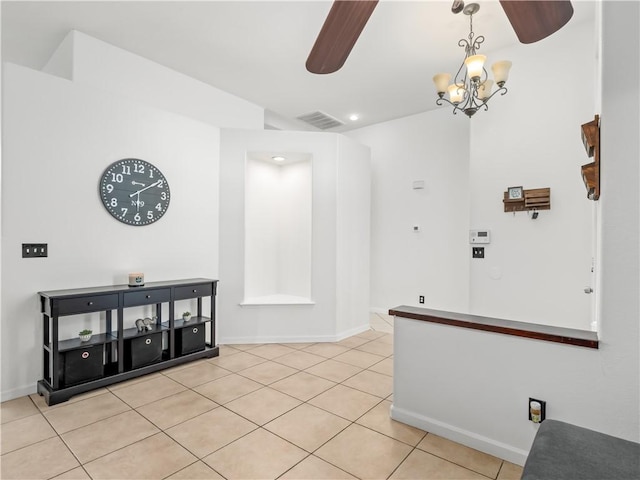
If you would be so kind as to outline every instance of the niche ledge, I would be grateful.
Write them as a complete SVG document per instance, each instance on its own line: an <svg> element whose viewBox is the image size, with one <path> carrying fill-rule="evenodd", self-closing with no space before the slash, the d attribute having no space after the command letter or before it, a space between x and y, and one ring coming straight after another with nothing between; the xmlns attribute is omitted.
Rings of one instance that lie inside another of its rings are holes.
<svg viewBox="0 0 640 480"><path fill-rule="evenodd" d="M257 306L280 305L315 305L315 302L311 298L282 294L275 294L273 295L268 295L256 297L249 297L244 299L240 304L240 306Z"/></svg>

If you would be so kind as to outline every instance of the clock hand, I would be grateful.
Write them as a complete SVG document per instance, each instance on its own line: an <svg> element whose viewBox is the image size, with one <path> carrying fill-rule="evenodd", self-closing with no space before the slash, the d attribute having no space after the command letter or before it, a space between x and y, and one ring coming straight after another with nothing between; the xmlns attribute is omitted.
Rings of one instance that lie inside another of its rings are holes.
<svg viewBox="0 0 640 480"><path fill-rule="evenodd" d="M146 190L156 186L163 181L161 180L159 180L154 183L138 191L131 194L130 193L130 197L132 197L137 194L139 195L142 192Z"/></svg>
<svg viewBox="0 0 640 480"><path fill-rule="evenodd" d="M135 192L137 193L136 206L136 211L139 212L140 204L140 199L139 192Z"/></svg>
<svg viewBox="0 0 640 480"><path fill-rule="evenodd" d="M145 187L145 184L140 182L132 181L132 185L138 185L144 187Z"/></svg>

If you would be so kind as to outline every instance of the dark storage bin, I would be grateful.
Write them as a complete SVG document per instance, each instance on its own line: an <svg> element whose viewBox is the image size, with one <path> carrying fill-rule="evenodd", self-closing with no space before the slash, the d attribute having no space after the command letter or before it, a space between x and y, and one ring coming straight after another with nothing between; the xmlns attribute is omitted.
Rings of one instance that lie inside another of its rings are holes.
<svg viewBox="0 0 640 480"><path fill-rule="evenodd" d="M157 332L146 335L142 335L129 339L125 339L125 354L124 361L126 369L132 369L155 363L162 360L162 332Z"/></svg>
<svg viewBox="0 0 640 480"><path fill-rule="evenodd" d="M191 326L187 326L183 328L175 330L175 338L176 346L175 351L176 355L182 355L201 351L205 349L205 324L199 324Z"/></svg>
<svg viewBox="0 0 640 480"><path fill-rule="evenodd" d="M93 345L83 348L71 350L60 353L60 361L59 376L61 384L65 386L69 386L89 381L98 379L103 377L104 373L103 352L104 352L103 345Z"/></svg>

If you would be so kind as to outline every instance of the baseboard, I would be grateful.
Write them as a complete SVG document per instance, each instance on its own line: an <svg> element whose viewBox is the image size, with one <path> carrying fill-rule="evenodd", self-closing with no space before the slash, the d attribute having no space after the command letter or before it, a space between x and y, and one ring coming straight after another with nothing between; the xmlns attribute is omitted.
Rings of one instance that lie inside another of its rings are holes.
<svg viewBox="0 0 640 480"><path fill-rule="evenodd" d="M521 466L525 464L528 452L489 438L431 418L392 405L390 409L390 414L393 419L466 446L500 458Z"/></svg>
<svg viewBox="0 0 640 480"><path fill-rule="evenodd" d="M228 344L248 344L271 343L313 343L336 342L357 334L361 333L370 329L369 323L341 332L335 335L299 336L261 336L239 337L231 337L219 336L218 343L223 345Z"/></svg>
<svg viewBox="0 0 640 480"><path fill-rule="evenodd" d="M370 324L366 323L357 327L355 327L337 334L334 341L339 341L357 334L370 330Z"/></svg>
<svg viewBox="0 0 640 480"><path fill-rule="evenodd" d="M3 402L11 400L36 393L36 383L34 380L33 384L26 386L16 388L5 391L0 392L0 402Z"/></svg>

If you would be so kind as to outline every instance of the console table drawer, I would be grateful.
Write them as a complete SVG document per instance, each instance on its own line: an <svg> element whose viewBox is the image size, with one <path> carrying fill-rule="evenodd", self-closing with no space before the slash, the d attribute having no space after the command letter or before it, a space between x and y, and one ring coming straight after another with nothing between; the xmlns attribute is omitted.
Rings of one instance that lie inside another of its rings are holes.
<svg viewBox="0 0 640 480"><path fill-rule="evenodd" d="M179 287L176 287L174 296L175 300L179 300L199 297L206 296L211 296L213 292L211 283L206 283L202 284Z"/></svg>
<svg viewBox="0 0 640 480"><path fill-rule="evenodd" d="M52 308L59 315L65 315L76 314L116 309L118 306L118 294L112 294L110 295L103 295L83 297L64 299L54 301Z"/></svg>
<svg viewBox="0 0 640 480"><path fill-rule="evenodd" d="M124 307L128 307L135 306L152 304L166 302L170 301L170 289L157 289L153 290L133 291L124 293Z"/></svg>

